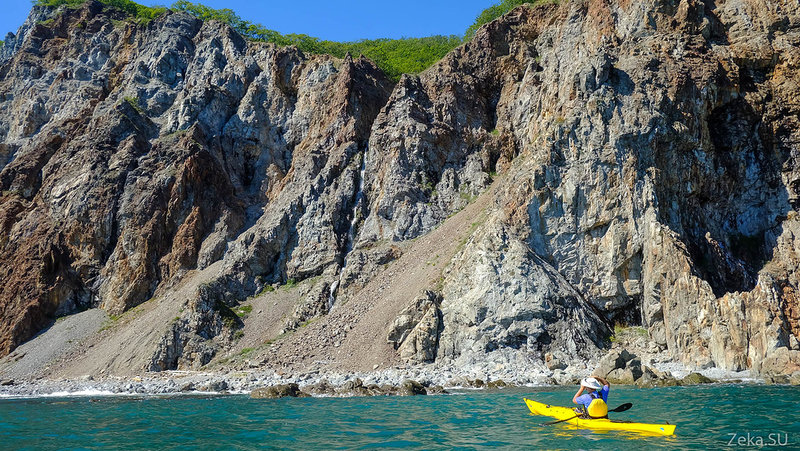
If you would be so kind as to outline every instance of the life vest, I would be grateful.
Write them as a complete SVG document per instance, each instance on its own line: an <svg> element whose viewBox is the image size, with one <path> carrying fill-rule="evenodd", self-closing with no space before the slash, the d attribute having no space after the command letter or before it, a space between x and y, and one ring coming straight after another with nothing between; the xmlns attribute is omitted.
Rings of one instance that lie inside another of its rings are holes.
<svg viewBox="0 0 800 451"><path fill-rule="evenodd" d="M587 408L587 413L590 417L595 418L607 418L608 412L608 407L598 392L593 392L591 395L595 397L590 403Z"/></svg>

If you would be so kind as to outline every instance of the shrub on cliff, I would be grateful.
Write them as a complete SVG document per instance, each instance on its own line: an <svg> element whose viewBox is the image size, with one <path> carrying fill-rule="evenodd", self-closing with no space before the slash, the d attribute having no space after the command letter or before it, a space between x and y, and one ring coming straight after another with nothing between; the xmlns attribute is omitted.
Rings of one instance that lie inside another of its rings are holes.
<svg viewBox="0 0 800 451"><path fill-rule="evenodd" d="M101 3L119 9L136 18L140 21L145 23L153 19L166 11L166 7L160 6L148 7L134 2L130 0L97 0ZM56 8L65 5L71 8L76 8L86 2L86 0L36 0L35 4Z"/></svg>
<svg viewBox="0 0 800 451"><path fill-rule="evenodd" d="M475 21L465 32L465 40L469 40L480 27L502 16L516 7L523 4L533 4L544 3L548 1L553 1L557 2L559 0L503 0L481 12L477 17Z"/></svg>

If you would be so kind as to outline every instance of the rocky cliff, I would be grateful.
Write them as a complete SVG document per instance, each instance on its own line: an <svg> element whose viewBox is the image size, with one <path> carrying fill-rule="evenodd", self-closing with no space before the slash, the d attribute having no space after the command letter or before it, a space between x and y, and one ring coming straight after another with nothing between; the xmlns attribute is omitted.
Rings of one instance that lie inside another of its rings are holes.
<svg viewBox="0 0 800 451"><path fill-rule="evenodd" d="M341 60L244 40L226 25L170 12L142 26L98 2L56 11L36 6L17 36L9 36L0 56L0 325L0 353L7 354L58 317L95 307L125 318L141 305L149 317L102 330L83 359L117 339L114 353L135 355L112 369L119 372L230 365L232 355L248 355L247 365L264 367L366 369L393 364L535 368L555 359L582 369L608 346L612 325L646 327L652 352L692 367L784 373L800 370L800 308L797 301L800 174L800 7L796 1L722 0L585 0L518 8L479 30L473 39L418 76L405 75L395 84L369 61L354 55Z"/></svg>

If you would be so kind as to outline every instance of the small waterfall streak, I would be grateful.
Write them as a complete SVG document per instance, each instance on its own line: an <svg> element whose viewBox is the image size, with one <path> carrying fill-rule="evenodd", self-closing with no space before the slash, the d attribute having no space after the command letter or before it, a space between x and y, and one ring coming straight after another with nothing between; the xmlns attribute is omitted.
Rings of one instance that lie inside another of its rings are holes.
<svg viewBox="0 0 800 451"><path fill-rule="evenodd" d="M363 200L364 179L366 167L366 157L365 153L362 157L362 161L359 176L359 184L353 210L353 217L352 217L348 233L343 262L343 267L346 266L347 257L352 250L354 243L357 224L359 218L358 211L359 213L359 208Z"/></svg>
<svg viewBox="0 0 800 451"><path fill-rule="evenodd" d="M327 307L329 313L332 309L336 299L335 294L339 284L339 280L337 278L331 285L329 289L329 294L328 298Z"/></svg>
<svg viewBox="0 0 800 451"><path fill-rule="evenodd" d="M359 215L358 213L364 196L364 182L366 167L366 148L361 159L361 165L359 173L359 183L353 208L353 213L347 236L347 240L345 244L345 248L343 262L337 278L331 285L329 290L328 305L328 312L332 309L336 300L336 289L340 286L343 270L346 266L347 262L347 258L354 245L355 237Z"/></svg>

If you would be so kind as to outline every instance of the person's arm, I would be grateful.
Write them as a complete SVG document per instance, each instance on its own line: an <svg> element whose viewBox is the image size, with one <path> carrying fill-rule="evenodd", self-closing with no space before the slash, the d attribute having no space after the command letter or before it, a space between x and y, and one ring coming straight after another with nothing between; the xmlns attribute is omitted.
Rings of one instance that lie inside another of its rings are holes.
<svg viewBox="0 0 800 451"><path fill-rule="evenodd" d="M581 385L580 387L573 398L573 403L578 404L577 398L581 395L585 388Z"/></svg>
<svg viewBox="0 0 800 451"><path fill-rule="evenodd" d="M605 386L602 389L598 391L604 402L608 402L608 394L610 390L610 383L605 379L601 377L597 376L592 376Z"/></svg>

